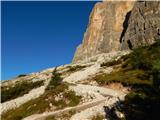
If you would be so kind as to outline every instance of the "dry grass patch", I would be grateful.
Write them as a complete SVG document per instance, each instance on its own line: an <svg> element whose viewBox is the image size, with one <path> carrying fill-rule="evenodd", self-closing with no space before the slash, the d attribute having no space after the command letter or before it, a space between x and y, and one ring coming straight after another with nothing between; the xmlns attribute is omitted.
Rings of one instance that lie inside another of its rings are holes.
<svg viewBox="0 0 160 120"><path fill-rule="evenodd" d="M151 84L151 80L150 82L147 78L145 79L145 72L141 70L134 70L128 71L124 71L120 70L122 71L113 72L109 74L107 74L103 73L98 75L93 78L96 82L97 81L98 84L102 85L106 85L112 83L121 83L125 86L129 86L143 84ZM144 76L144 79L141 78L143 78Z"/></svg>
<svg viewBox="0 0 160 120"><path fill-rule="evenodd" d="M44 81L40 80L42 81L31 82L33 81L24 81L16 83L13 87L9 87L5 88L7 87L2 87L1 90L1 102L5 102L16 98L24 95L25 94L26 94L33 89L41 86L44 85Z"/></svg>
<svg viewBox="0 0 160 120"><path fill-rule="evenodd" d="M94 116L91 120L104 120L106 118L102 115L96 115L98 116Z"/></svg>
<svg viewBox="0 0 160 120"><path fill-rule="evenodd" d="M80 103L81 97L76 95L75 92L71 91L68 90L68 88L67 84L61 83L61 85L55 86L57 87L51 90L46 90L46 92L38 98L31 100L27 102L19 107L15 109L10 110L2 115L2 120L21 120L21 119L31 115L34 114L42 113L46 111L49 111L61 109L65 107L72 106L74 106ZM54 98L58 97L57 98L57 99Z"/></svg>
<svg viewBox="0 0 160 120"><path fill-rule="evenodd" d="M69 73L75 72L81 70L87 66L76 65L74 66L68 66L68 68L69 68L67 72L71 72Z"/></svg>

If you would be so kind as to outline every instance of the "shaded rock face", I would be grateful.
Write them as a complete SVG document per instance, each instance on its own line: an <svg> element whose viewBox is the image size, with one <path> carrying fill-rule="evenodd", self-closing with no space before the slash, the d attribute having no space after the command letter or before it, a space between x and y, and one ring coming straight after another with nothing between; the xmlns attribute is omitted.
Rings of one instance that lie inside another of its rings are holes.
<svg viewBox="0 0 160 120"><path fill-rule="evenodd" d="M103 1L105 2L100 2L95 5L92 11L89 19L89 23L86 31L84 35L83 42L78 46L76 51L72 62L74 63L78 63L84 61L88 61L89 58L102 53L107 53L121 50L125 50L135 48L139 46L153 44L154 40L160 37L160 2L156 1L134 2L136 1Z"/></svg>
<svg viewBox="0 0 160 120"><path fill-rule="evenodd" d="M121 48L122 50L135 48L139 46L149 45L153 43L156 39L160 38L160 2L156 1L146 1L144 2L136 2L132 10L131 15L129 19L127 27L125 31L124 32L123 38L121 40L122 44Z"/></svg>
<svg viewBox="0 0 160 120"><path fill-rule="evenodd" d="M89 19L89 23L85 34L84 35L83 43L78 46L74 57L73 59L73 63L75 63L79 62L83 60L87 61L88 58L96 55L101 53L105 53L119 50L120 46L119 38L120 38L122 30L123 30L123 22L125 19L126 14L131 10L134 4L134 2L124 1L119 2L111 1L107 1L103 2L100 2L95 5L92 11Z"/></svg>

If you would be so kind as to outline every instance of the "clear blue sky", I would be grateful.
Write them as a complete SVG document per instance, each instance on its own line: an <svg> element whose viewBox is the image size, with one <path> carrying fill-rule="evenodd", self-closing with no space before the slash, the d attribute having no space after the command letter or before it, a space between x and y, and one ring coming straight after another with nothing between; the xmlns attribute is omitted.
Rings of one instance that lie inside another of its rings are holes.
<svg viewBox="0 0 160 120"><path fill-rule="evenodd" d="M50 67L71 63L76 47L80 44L83 38L83 35L86 29L88 23L89 15L93 7L96 2L87 1L75 2L53 2L55 1L49 2L26 2L2 2L1 11L2 9L2 16L1 20L2 28L2 80L9 79L15 77L20 74L25 74L33 72L37 72Z"/></svg>

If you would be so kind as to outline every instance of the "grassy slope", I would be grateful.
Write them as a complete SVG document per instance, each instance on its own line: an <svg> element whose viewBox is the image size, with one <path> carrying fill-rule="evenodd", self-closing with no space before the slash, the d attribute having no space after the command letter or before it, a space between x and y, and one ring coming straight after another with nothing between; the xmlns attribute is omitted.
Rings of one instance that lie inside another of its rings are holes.
<svg viewBox="0 0 160 120"><path fill-rule="evenodd" d="M32 82L30 81L23 81L19 83L15 84L15 86L13 87L5 88L7 87L2 87L1 90L1 102L5 102L16 98L24 95L25 94L26 94L31 90L38 87L42 86L44 83L45 82L41 80L41 81Z"/></svg>
<svg viewBox="0 0 160 120"><path fill-rule="evenodd" d="M132 92L127 95L125 99L125 104L126 108L124 109L123 110L126 115L126 119L129 120L150 120L157 119L158 116L159 118L160 110L160 41L158 41L158 42L148 47L144 47L140 48L134 50L133 53L129 55L129 59L126 62L124 66L124 68L129 68L129 70L143 70L145 74L146 77L142 77L141 79L143 78L147 79L148 77L148 80L151 84L147 86L148 85L143 85L136 87L136 89Z"/></svg>
<svg viewBox="0 0 160 120"><path fill-rule="evenodd" d="M113 82L117 82L121 83L125 86L129 86L132 88L132 92L130 93L126 96L124 104L126 106L121 110L125 113L126 117L125 120L150 120L157 119L158 116L159 118L160 110L160 41L157 41L156 43L148 47L143 47L135 49L132 53L121 58L118 62L114 61L109 63L103 63L102 66L105 66L116 65L120 63L122 64L120 70L113 72L112 73L108 75L103 73L94 77L94 81L95 80L101 85L108 84Z"/></svg>
<svg viewBox="0 0 160 120"><path fill-rule="evenodd" d="M51 111L53 106L57 108L55 109L61 109L68 106L73 106L77 105L80 101L81 97L76 95L75 92L71 91L68 90L68 85L64 83L60 82L62 81L62 77L61 79L60 74L56 73L56 69L54 72L53 70L53 75L51 80L47 88L46 89L45 93L38 98L34 99L29 101L17 108L13 110L10 110L2 115L2 120L20 120L23 118L33 114L40 113L47 111ZM56 100L55 99L56 96L58 95L60 94L62 95L62 99ZM52 103L52 106L49 106L51 105Z"/></svg>
<svg viewBox="0 0 160 120"><path fill-rule="evenodd" d="M128 86L132 87L132 92L127 95L124 102L124 107L120 110L125 113L126 117L125 119L128 120L151 120L156 119L159 117L160 111L160 42L158 42L148 47L144 47L136 49L130 54L126 56L121 58L123 60L116 62L115 60L114 63L104 64L101 66L108 66L116 64L123 63L123 64L119 71L114 72L109 75L103 74L98 75L94 78L98 83L102 85L111 83L112 82L119 82L126 86ZM30 101L26 103L18 108L14 110L8 111L6 114L2 115L2 120L19 120L24 117L25 117L34 113L39 113L43 112L47 110L50 110L49 103L51 103L56 106L57 106L58 109L68 106L73 106L79 103L80 97L75 95L75 93L73 92L63 93L65 100L56 101L53 99L55 95L60 94L58 93L63 92L67 89L66 85L61 83L61 79L58 74L54 71L52 80L50 84L46 90L45 94L38 98ZM46 103L46 98L51 98L48 103L47 101ZM66 100L71 102L66 102Z"/></svg>

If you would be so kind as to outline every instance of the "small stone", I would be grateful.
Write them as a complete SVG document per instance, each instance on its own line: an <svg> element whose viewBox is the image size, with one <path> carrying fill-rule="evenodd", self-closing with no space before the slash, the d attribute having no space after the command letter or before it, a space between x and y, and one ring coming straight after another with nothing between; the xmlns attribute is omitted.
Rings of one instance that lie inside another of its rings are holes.
<svg viewBox="0 0 160 120"><path fill-rule="evenodd" d="M49 103L49 106L52 107L53 106L52 103Z"/></svg>

